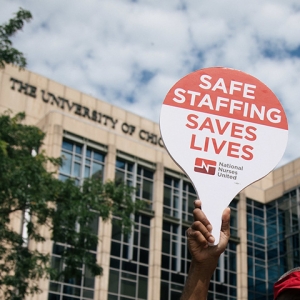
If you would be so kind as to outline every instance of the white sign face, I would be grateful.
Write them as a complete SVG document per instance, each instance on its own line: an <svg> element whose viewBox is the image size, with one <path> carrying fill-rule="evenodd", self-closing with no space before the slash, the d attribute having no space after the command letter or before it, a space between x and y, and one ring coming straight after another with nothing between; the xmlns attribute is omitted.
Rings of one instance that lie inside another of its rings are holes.
<svg viewBox="0 0 300 300"><path fill-rule="evenodd" d="M165 146L172 157L188 176L191 180L202 203L202 208L213 227L212 233L216 239L215 244L219 242L222 212L239 192L250 184L267 175L279 162L285 150L288 136L288 125L285 113L279 101L272 91L264 84L252 76L236 70L224 68L207 68L192 73L179 80L168 92L162 106L160 120L160 129Z"/></svg>

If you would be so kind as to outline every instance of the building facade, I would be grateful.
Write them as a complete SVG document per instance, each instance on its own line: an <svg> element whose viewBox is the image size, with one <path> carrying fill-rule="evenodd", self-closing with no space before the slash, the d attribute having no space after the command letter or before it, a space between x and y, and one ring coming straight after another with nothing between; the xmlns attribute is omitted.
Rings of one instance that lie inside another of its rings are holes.
<svg viewBox="0 0 300 300"><path fill-rule="evenodd" d="M61 282L43 281L39 284L44 292L32 298L39 300L71 300L75 299L114 300L146 299L151 300L176 300L180 297L190 264L190 256L187 249L185 232L192 222L193 202L197 196L191 183L169 156L165 149L161 138L158 124L127 111L26 70L20 71L12 66L7 66L0 74L0 113L11 110L14 114L23 110L26 114L26 123L37 126L46 132L44 147L48 155L55 157L63 155L65 160L58 175L62 181L71 176L80 184L86 177L97 176L105 181L109 179L125 181L129 185L136 187L137 192L135 197L147 201L147 210L134 216L135 224L131 235L124 235L114 218L106 223L97 218L92 225L94 231L99 237L98 247L90 250L95 256L103 268L103 276L94 279L84 265L79 267L78 275L73 278L66 278ZM249 186L238 194L231 203L231 238L228 246L211 281L208 299L244 300L273 299L272 286L279 276L289 269L300 265L300 198L299 194L300 178L300 158L274 170L264 178ZM64 244L53 244L49 237L39 250L51 253L53 267L63 268L60 257L63 248L69 246ZM15 228L21 227L21 220L15 219Z"/></svg>

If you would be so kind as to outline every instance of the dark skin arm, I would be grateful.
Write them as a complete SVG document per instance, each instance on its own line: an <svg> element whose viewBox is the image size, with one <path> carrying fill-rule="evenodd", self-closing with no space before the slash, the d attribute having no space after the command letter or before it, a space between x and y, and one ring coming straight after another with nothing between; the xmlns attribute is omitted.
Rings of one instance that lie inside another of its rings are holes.
<svg viewBox="0 0 300 300"><path fill-rule="evenodd" d="M230 208L225 209L222 216L222 223L220 233L220 240L218 245L213 246L209 246L209 243L214 243L214 238L211 233L212 227L209 221L201 209L201 201L197 199L194 203L195 208L193 212L194 217L194 221L190 228L186 232L187 235L188 247L192 257L190 268L187 280L180 300L206 300L207 298L208 291L210 280L217 266L219 257L225 250L229 240L230 234Z"/></svg>

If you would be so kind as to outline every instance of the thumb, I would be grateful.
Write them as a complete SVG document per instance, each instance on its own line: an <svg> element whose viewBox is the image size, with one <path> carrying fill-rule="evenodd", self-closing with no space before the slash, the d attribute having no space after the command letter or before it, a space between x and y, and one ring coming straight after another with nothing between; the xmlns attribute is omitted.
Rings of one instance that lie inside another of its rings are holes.
<svg viewBox="0 0 300 300"><path fill-rule="evenodd" d="M222 218L222 222L220 236L219 247L225 249L228 243L230 236L230 208L228 207L223 211Z"/></svg>

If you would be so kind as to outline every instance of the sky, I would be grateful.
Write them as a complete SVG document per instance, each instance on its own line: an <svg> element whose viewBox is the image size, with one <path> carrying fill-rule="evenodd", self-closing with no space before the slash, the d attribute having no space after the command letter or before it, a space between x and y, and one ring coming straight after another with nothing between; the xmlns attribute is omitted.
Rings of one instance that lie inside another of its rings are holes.
<svg viewBox="0 0 300 300"><path fill-rule="evenodd" d="M276 95L284 107L289 123L289 138L286 151L279 165L292 161L300 156L300 17L300 0L255 0L249 1L227 0L92 0L53 0L49 1L33 0L2 0L0 15L0 25L9 20L20 7L31 11L33 18L24 28L13 37L13 46L26 55L28 69L58 82L147 118L158 123L162 103L168 91L179 79L192 72L203 68L219 66L237 69L252 75L267 85Z"/></svg>

